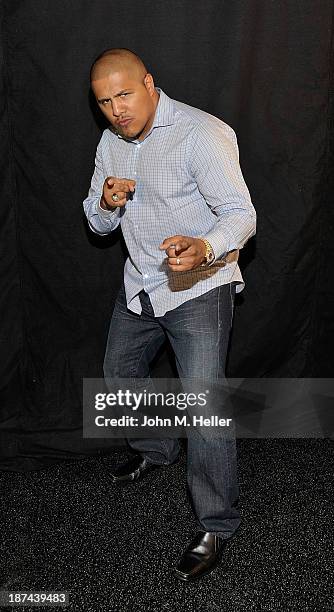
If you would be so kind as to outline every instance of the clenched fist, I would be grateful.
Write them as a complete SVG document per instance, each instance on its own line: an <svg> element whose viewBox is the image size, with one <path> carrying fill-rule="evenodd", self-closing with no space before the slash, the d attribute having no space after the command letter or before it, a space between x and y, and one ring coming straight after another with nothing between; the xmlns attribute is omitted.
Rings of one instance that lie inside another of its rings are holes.
<svg viewBox="0 0 334 612"><path fill-rule="evenodd" d="M118 207L123 207L132 194L135 190L136 181L130 179L124 178L119 178L111 176L105 179L103 187L103 194L101 198L100 203L101 208L108 210L112 210ZM118 198L115 202L112 196L116 196L117 194Z"/></svg>

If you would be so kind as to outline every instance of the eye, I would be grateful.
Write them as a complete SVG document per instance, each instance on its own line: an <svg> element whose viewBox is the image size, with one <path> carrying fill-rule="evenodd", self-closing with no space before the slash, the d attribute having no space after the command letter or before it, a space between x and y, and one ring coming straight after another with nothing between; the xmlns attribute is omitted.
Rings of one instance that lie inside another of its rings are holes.
<svg viewBox="0 0 334 612"><path fill-rule="evenodd" d="M129 94L127 93L122 93L124 94L120 94L120 97L125 97Z"/></svg>
<svg viewBox="0 0 334 612"><path fill-rule="evenodd" d="M111 99L106 99L108 100L104 100L100 103L104 106L106 105L109 104L110 100Z"/></svg>

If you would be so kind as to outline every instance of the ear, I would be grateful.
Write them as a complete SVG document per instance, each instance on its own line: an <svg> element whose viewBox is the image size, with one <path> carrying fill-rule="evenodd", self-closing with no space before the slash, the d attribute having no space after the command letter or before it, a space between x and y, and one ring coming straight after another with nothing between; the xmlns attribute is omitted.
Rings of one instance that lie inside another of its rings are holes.
<svg viewBox="0 0 334 612"><path fill-rule="evenodd" d="M148 91L152 96L155 91L155 89L153 77L150 73L148 73L145 75L144 82L145 86Z"/></svg>

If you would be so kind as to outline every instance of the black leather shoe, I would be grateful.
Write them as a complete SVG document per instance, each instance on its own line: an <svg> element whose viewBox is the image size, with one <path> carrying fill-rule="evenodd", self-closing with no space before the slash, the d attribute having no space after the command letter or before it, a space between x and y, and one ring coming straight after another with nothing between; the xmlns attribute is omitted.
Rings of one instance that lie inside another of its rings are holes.
<svg viewBox="0 0 334 612"><path fill-rule="evenodd" d="M117 484L125 484L137 481L141 479L150 472L159 467L159 464L154 464L150 462L139 454L137 454L126 462L117 467L110 475L112 481Z"/></svg>
<svg viewBox="0 0 334 612"><path fill-rule="evenodd" d="M175 571L175 575L178 579L189 582L209 573L214 569L221 559L223 550L226 543L223 539L209 532L201 532L196 535L183 554Z"/></svg>

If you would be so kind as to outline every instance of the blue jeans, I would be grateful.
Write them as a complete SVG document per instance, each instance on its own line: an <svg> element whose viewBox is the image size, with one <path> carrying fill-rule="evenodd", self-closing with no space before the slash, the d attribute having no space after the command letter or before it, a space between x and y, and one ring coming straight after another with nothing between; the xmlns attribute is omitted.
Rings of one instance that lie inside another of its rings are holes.
<svg viewBox="0 0 334 612"><path fill-rule="evenodd" d="M227 349L232 322L235 292L235 284L228 284L213 289L203 295L190 300L162 316L155 318L148 294L143 291L139 294L143 312L139 315L127 309L124 284L119 291L111 321L104 363L104 374L106 378L148 378L150 364L167 337L173 349L180 378L190 378L215 380L224 378ZM237 507L238 497L236 443L235 436L204 439L200 436L189 435L187 454L187 480L194 510L201 530L212 532L225 539L231 537L240 524L240 516ZM167 465L175 461L180 451L180 445L178 439L128 439L130 447L154 463Z"/></svg>

